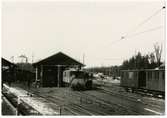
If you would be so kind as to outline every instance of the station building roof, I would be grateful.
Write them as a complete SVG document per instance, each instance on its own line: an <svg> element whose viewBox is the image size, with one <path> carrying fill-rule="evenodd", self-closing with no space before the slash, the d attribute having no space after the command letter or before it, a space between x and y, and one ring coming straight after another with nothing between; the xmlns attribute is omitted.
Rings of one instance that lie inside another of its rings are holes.
<svg viewBox="0 0 167 118"><path fill-rule="evenodd" d="M42 65L60 65L71 66L75 65L80 66L85 66L85 65L78 61L77 61L69 56L61 52L59 52L55 54L46 58L35 63L32 65L35 67Z"/></svg>
<svg viewBox="0 0 167 118"><path fill-rule="evenodd" d="M2 66L17 66L4 58L1 58L2 64Z"/></svg>

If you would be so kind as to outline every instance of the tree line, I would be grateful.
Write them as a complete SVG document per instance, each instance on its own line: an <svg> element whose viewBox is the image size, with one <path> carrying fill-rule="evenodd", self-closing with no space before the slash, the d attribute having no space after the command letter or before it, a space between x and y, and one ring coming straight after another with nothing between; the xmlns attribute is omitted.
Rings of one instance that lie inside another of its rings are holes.
<svg viewBox="0 0 167 118"><path fill-rule="evenodd" d="M155 69L155 68L160 66L162 64L161 60L162 50L162 44L161 46L157 43L155 44L154 45L154 51L148 54L144 55L140 52L140 51L135 54L135 55L128 59L123 61L121 65L119 66L100 67L98 67L88 68L87 70L91 72L98 73L102 73L106 75L113 76L113 75L115 76L119 76L120 74L120 70L124 70L137 69Z"/></svg>

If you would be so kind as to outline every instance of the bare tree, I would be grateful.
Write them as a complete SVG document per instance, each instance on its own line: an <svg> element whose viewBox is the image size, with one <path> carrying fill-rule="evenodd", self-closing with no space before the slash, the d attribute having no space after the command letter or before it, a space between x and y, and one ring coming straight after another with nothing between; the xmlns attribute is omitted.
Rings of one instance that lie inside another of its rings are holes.
<svg viewBox="0 0 167 118"><path fill-rule="evenodd" d="M155 56L153 52L149 54L149 62L151 63L155 63Z"/></svg>
<svg viewBox="0 0 167 118"><path fill-rule="evenodd" d="M162 43L161 46L157 43L155 43L154 46L155 55L157 63L157 66L160 66L161 61L162 49Z"/></svg>

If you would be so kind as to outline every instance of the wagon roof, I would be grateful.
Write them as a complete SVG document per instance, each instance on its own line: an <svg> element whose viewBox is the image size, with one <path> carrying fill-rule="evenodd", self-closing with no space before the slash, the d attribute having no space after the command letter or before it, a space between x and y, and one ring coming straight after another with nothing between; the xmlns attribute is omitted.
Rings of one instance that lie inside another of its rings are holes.
<svg viewBox="0 0 167 118"><path fill-rule="evenodd" d="M35 65L35 67L39 65L68 65L66 66L71 65L85 66L85 65L81 63L78 61L77 61L69 56L61 52L60 52L58 53L57 53L40 61L33 64L34 67Z"/></svg>
<svg viewBox="0 0 167 118"><path fill-rule="evenodd" d="M159 68L164 69L165 67L165 62L163 62L160 66Z"/></svg>
<svg viewBox="0 0 167 118"><path fill-rule="evenodd" d="M132 70L120 70L122 71L126 71L130 72L135 71L152 71L161 70L165 70L163 69L136 69Z"/></svg>

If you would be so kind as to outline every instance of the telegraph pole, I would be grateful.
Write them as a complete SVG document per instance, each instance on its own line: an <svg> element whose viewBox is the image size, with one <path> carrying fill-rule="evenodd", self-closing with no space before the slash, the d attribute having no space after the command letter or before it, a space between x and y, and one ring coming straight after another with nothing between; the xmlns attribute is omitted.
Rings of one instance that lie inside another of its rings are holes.
<svg viewBox="0 0 167 118"><path fill-rule="evenodd" d="M34 54L32 52L32 63L33 65L34 58Z"/></svg>
<svg viewBox="0 0 167 118"><path fill-rule="evenodd" d="M85 64L85 54L83 52L83 64Z"/></svg>

